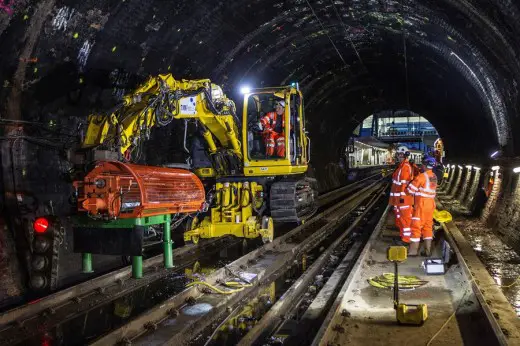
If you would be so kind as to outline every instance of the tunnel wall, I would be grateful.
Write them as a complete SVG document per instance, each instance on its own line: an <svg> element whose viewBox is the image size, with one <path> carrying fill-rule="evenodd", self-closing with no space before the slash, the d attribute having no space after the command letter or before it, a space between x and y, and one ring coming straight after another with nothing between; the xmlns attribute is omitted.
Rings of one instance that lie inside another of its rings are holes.
<svg viewBox="0 0 520 346"><path fill-rule="evenodd" d="M520 79L518 8L513 2L495 0L485 1L361 1L347 2L299 1L241 0L232 2L194 1L12 0L0 7L0 72L2 84L0 91L0 119L16 125L5 126L2 154L4 201L6 214L17 218L10 226L21 262L26 262L29 247L21 235L28 233L27 223L38 213L56 213L69 208L71 167L63 151L81 140L82 131L79 126L90 112L106 112L127 92L150 74L169 72L180 78L209 78L223 86L226 93L237 100L238 86L246 82L256 86L279 85L298 80L305 95L307 126L313 144L312 163L322 191L330 190L348 181L349 176L337 162L352 129L370 112L413 106L415 110L429 117L445 139L448 155L467 158L506 146L520 154L520 139L512 136L519 125L518 83ZM450 185L450 194L457 194L464 174L460 173ZM171 153L170 149L154 146L152 152ZM172 158L166 162L183 162Z"/></svg>
<svg viewBox="0 0 520 346"><path fill-rule="evenodd" d="M495 212L496 216L492 226L495 229L507 240L508 245L509 245L520 251L520 193L519 174L508 170L503 173L502 187L498 199L498 206Z"/></svg>
<svg viewBox="0 0 520 346"><path fill-rule="evenodd" d="M478 217L483 224L494 231L496 235L502 237L504 241L520 253L520 174L513 172L514 163L510 162L501 166L499 170L493 171L490 166L479 169L468 169L465 165L457 166L451 170L449 177L439 190L439 198L445 207L453 214L455 219L469 217ZM492 176L494 181L488 198L484 193Z"/></svg>

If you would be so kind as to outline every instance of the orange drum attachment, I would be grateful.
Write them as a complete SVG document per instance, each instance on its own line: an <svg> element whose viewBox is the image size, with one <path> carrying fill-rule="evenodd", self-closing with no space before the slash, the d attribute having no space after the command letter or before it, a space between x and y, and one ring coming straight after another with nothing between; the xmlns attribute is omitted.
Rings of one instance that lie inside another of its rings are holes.
<svg viewBox="0 0 520 346"><path fill-rule="evenodd" d="M92 216L114 218L139 218L148 216L177 213L188 213L200 210L205 199L204 187L198 177L189 171L182 169L169 168L121 163L122 162L101 162L81 181L74 182L78 197L78 211L88 212Z"/></svg>

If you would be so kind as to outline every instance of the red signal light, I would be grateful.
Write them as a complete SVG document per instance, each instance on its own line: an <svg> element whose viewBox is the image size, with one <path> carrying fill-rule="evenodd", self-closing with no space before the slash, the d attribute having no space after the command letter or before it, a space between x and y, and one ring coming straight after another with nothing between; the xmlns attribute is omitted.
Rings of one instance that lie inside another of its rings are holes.
<svg viewBox="0 0 520 346"><path fill-rule="evenodd" d="M33 224L33 228L36 233L45 233L49 226L49 222L46 218L42 217L40 217L35 220Z"/></svg>

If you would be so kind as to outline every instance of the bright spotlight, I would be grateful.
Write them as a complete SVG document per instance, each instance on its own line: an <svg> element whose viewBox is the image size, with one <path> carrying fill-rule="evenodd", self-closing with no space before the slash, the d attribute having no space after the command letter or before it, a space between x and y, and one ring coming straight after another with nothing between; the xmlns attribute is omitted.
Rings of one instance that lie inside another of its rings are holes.
<svg viewBox="0 0 520 346"><path fill-rule="evenodd" d="M497 155L498 155L499 151L496 151L492 153L490 157L493 158Z"/></svg>
<svg viewBox="0 0 520 346"><path fill-rule="evenodd" d="M247 86L243 86L240 88L240 92L243 94L247 94L251 92L251 87Z"/></svg>
<svg viewBox="0 0 520 346"><path fill-rule="evenodd" d="M491 169L494 171L498 171L500 168L500 166L493 166Z"/></svg>
<svg viewBox="0 0 520 346"><path fill-rule="evenodd" d="M520 167L517 167L513 169L513 172L516 173L520 173Z"/></svg>

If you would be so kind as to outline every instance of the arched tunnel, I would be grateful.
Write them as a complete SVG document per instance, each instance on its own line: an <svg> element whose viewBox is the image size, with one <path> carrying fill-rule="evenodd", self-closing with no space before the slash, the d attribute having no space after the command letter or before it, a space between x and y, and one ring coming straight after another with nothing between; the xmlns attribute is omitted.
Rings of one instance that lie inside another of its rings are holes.
<svg viewBox="0 0 520 346"><path fill-rule="evenodd" d="M519 251L520 227L501 218L519 220L519 197L515 193L518 177L512 170L520 153L518 84L520 80L520 23L520 6L511 1L483 0L279 0L193 1L127 0L118 1L92 0L5 0L0 2L0 44L2 151L3 211L12 216L29 211L33 213L54 213L55 209L68 208L66 149L72 147L81 134L88 113L107 111L125 94L150 75L170 73L178 79L208 78L222 87L231 99L240 100L240 86L247 85L257 87L284 85L297 82L303 92L307 129L312 140L311 169L323 191L342 185L346 172L337 165L352 132L368 115L385 110L408 109L428 119L443 138L448 162L458 165L474 164L488 170L497 164L504 167L503 183L497 193L498 205L488 222ZM161 151L169 161L179 159L167 149L176 140L164 138L179 132L169 130L158 134L148 149L150 160L163 161ZM17 230L3 242L16 242L23 236L24 220L18 218L8 227Z"/></svg>

